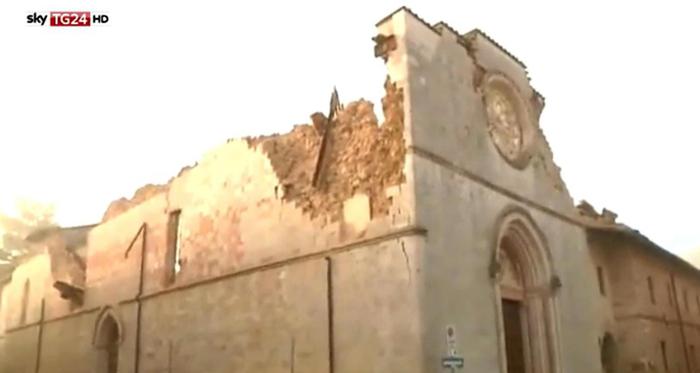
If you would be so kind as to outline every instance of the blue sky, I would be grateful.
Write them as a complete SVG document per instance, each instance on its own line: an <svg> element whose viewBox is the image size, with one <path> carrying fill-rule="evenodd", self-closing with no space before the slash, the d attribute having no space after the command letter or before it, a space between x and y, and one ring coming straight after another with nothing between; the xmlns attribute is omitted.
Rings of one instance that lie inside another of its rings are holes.
<svg viewBox="0 0 700 373"><path fill-rule="evenodd" d="M464 33L478 26L528 65L533 86L548 99L541 123L575 201L584 198L599 208L606 207L618 213L620 219L676 253L700 248L700 228L695 211L700 208L697 99L700 80L700 57L696 49L700 26L691 2L557 2L449 1L257 2L177 1L29 1L0 3L0 166L4 172L0 186L0 209L9 209L17 197L28 197L57 204L59 222L67 226L97 222L110 201L128 195L147 182L164 182L209 149L231 137L286 131L294 124L308 122L309 113L325 109L332 86L336 85L344 102L363 97L379 103L385 71L382 61L372 57L372 39L375 22L405 3L431 24L442 20ZM26 13L64 9L85 10L108 13L111 23L101 27L65 29L26 25Z"/></svg>

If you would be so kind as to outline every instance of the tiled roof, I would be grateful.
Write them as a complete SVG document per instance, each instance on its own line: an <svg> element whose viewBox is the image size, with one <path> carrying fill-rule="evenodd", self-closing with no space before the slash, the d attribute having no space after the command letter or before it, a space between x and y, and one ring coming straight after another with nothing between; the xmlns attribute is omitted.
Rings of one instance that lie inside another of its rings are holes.
<svg viewBox="0 0 700 373"><path fill-rule="evenodd" d="M400 11L404 11L410 14L422 23L428 28L436 33L440 34L438 27L445 27L459 36L461 34L446 23L442 21L434 25L431 25L406 6L402 6L379 21L376 25L378 26L390 19L394 15ZM467 39L478 34L491 43L525 69L526 65L520 60L484 32L477 28L461 36L462 42L467 41Z"/></svg>
<svg viewBox="0 0 700 373"><path fill-rule="evenodd" d="M700 269L685 260L665 249L650 239L639 231L621 223L606 224L583 222L587 229L597 231L617 233L624 235L636 241L645 247L668 258L672 261L689 270L698 275L700 275Z"/></svg>
<svg viewBox="0 0 700 373"><path fill-rule="evenodd" d="M433 31L439 34L439 32L432 26L415 13L409 8L405 6L402 6L396 10L380 20L381 21L377 22L376 26L378 26L385 22L395 15L397 13L401 11L405 11L421 22L427 27Z"/></svg>
<svg viewBox="0 0 700 373"><path fill-rule="evenodd" d="M512 59L522 67L526 70L526 65L520 60L501 45L484 32L477 28L462 36L466 39L475 35L480 35Z"/></svg>

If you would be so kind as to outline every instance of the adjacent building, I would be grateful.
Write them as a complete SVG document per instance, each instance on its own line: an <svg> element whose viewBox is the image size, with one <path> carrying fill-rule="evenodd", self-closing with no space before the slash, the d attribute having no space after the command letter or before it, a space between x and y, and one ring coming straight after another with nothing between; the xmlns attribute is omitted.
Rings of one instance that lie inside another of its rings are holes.
<svg viewBox="0 0 700 373"><path fill-rule="evenodd" d="M374 53L387 64L386 94L381 103L385 121L379 124L372 103L363 100L342 105L334 97L329 114L313 113L311 124L298 126L286 134L229 141L205 155L198 164L185 168L165 185L144 185L132 198L113 201L99 225L39 230L28 237L36 254L22 258L10 276L0 278L0 371L12 373L300 372L304 373L425 372L579 373L656 371L689 372L697 370L695 355L700 345L700 277L697 270L626 226L616 223L613 212L598 213L586 203L574 206L538 122L545 100L531 85L524 64L479 29L462 35L444 23L430 25L403 7L379 22Z"/></svg>
<svg viewBox="0 0 700 373"><path fill-rule="evenodd" d="M614 224L614 215L607 214L597 215L585 204L581 205L582 218L589 223L587 237L592 258L596 268L596 279L601 300L600 306L606 314L604 339L600 340L601 346L607 345L609 371L622 372L700 372L697 349L700 344L700 272L693 266L663 249L638 232L623 225Z"/></svg>

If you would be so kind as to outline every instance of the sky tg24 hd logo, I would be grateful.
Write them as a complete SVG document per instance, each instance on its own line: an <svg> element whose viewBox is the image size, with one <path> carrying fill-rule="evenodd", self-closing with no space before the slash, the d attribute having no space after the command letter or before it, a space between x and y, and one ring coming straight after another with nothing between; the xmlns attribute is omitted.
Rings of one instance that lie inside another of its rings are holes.
<svg viewBox="0 0 700 373"><path fill-rule="evenodd" d="M52 11L47 14L35 12L27 15L27 24L37 24L43 26L49 21L49 25L55 27L88 27L94 24L105 24L109 22L109 17L105 14L91 14L91 12L85 11Z"/></svg>

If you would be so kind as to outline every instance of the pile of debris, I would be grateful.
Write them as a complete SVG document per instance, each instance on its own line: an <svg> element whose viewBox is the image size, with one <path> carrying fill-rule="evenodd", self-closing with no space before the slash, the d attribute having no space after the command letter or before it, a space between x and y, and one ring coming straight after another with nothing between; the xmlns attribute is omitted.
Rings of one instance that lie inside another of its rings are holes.
<svg viewBox="0 0 700 373"><path fill-rule="evenodd" d="M370 199L372 216L387 215L391 201L385 194L385 188L404 182L403 168L406 149L403 136L404 126L403 91L387 80L385 84L386 96L381 100L385 119L383 124L379 126L372 102L361 100L353 102L335 112L331 112L330 119L319 113L312 114L313 125L298 125L288 134L249 139L250 146L260 146L268 157L283 187L283 198L294 203L313 217L325 215L335 222L341 217L343 201L358 193L367 194ZM322 146L325 137L326 145Z"/></svg>

